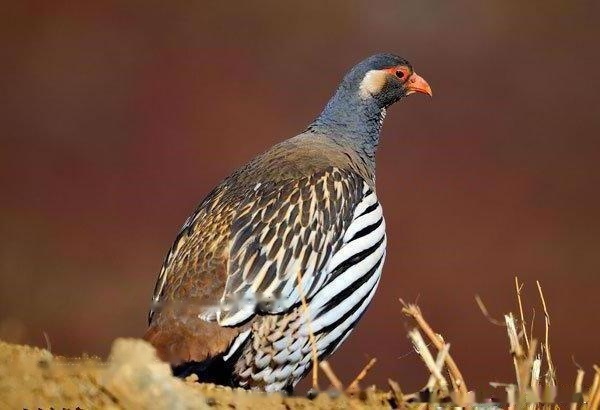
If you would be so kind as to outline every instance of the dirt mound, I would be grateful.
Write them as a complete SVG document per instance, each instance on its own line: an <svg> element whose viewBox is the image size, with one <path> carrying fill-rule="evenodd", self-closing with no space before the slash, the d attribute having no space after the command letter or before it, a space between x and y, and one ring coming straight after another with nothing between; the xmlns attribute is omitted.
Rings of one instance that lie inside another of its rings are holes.
<svg viewBox="0 0 600 410"><path fill-rule="evenodd" d="M141 340L129 339L119 339L114 342L109 359L105 362L93 357L71 358L58 357L43 349L0 342L0 408L74 408L135 409L139 408L158 409L202 409L206 408L225 409L297 409L390 408L391 393L368 390L355 397L339 394L322 393L312 400L302 397L288 397L278 394L267 394L198 383L191 380L184 381L173 377L168 365L158 360L153 347Z"/></svg>

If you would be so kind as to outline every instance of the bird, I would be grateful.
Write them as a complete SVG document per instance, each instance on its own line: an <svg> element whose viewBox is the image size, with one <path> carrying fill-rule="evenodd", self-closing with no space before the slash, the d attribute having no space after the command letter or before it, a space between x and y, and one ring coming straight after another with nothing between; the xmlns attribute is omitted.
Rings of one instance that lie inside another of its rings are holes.
<svg viewBox="0 0 600 410"><path fill-rule="evenodd" d="M154 346L160 359L170 363L175 376L186 377L195 373L199 381L269 392L292 392L296 385L313 367L314 359L321 360L333 353L349 335L369 305L379 284L386 253L387 238L382 208L376 194L375 156L386 111L391 105L409 95L417 93L432 95L431 88L406 59L393 54L382 53L368 57L349 70L320 114L302 133L277 144L239 168L212 190L184 223L166 257L155 286L144 338Z"/></svg>

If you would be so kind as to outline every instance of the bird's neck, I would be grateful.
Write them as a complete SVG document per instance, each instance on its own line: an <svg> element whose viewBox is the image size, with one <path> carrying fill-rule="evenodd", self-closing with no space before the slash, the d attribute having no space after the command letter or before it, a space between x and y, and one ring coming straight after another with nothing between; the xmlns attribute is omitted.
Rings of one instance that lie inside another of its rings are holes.
<svg viewBox="0 0 600 410"><path fill-rule="evenodd" d="M353 149L375 172L375 156L379 140L380 131L386 111L384 107L380 107L372 97L362 98L356 91L352 92L341 87L331 99L317 119L310 125L309 130L326 136L346 147Z"/></svg>

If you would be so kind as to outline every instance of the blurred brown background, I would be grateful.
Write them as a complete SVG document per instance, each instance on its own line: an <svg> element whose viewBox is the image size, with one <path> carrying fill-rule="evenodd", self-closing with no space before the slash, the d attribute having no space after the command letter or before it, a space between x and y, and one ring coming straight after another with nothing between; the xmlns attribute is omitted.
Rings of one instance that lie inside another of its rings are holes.
<svg viewBox="0 0 600 410"><path fill-rule="evenodd" d="M536 311L536 326L544 324L534 282L538 278L544 286L552 319L551 342L563 393L570 391L575 369L571 356L588 367L599 359L600 215L600 96L599 2L586 1L392 1L260 2L154 1L110 2L3 2L0 27L0 338L45 346L45 331L55 353L74 355L84 351L105 356L114 337L142 335L150 296L161 262L179 227L202 197L229 172L275 142L299 132L317 115L346 69L370 54L386 50L407 57L434 89L434 98L412 97L391 109L384 127L378 162L378 191L386 212L389 236L388 256L382 284L368 313L332 362L346 382L362 367L369 355L381 359L368 380L380 383L393 376L407 390L419 388L426 381L424 367L411 351L398 299L418 300L431 323L452 343L452 352L471 385L488 394L487 381L513 381L505 331L487 322L473 300L478 292L496 317L515 308L513 278L516 273L525 282L526 314Z"/></svg>

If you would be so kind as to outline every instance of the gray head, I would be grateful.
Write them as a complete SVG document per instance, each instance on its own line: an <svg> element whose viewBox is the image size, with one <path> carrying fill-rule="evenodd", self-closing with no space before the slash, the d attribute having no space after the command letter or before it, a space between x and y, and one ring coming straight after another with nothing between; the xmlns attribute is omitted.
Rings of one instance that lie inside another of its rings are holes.
<svg viewBox="0 0 600 410"><path fill-rule="evenodd" d="M378 142L380 128L386 108L403 98L411 94L420 93L432 95L431 88L425 80L414 72L412 65L405 59L392 54L376 54L362 61L356 65L345 75L336 92L322 112L309 129L339 139L348 144L355 147L360 153L374 160L374 155Z"/></svg>
<svg viewBox="0 0 600 410"><path fill-rule="evenodd" d="M340 84L339 91L343 91L346 98L352 98L352 93L359 97L366 104L373 103L381 108L386 108L406 96L418 92L432 95L431 89L425 80L414 72L412 65L405 59L392 54L376 54L359 63L348 72Z"/></svg>

